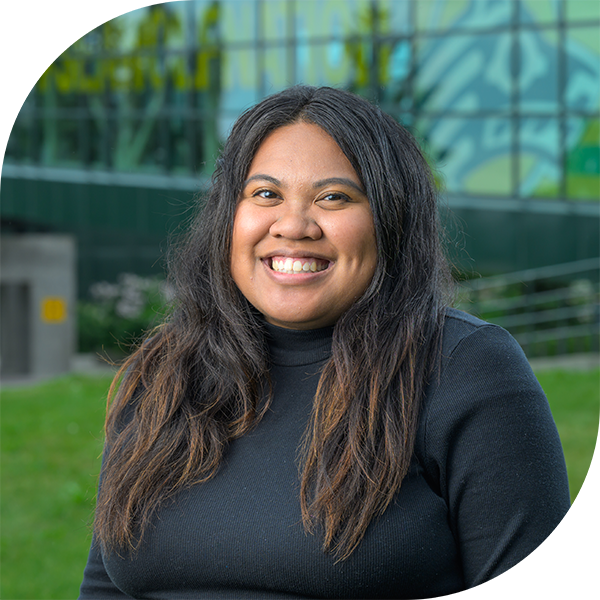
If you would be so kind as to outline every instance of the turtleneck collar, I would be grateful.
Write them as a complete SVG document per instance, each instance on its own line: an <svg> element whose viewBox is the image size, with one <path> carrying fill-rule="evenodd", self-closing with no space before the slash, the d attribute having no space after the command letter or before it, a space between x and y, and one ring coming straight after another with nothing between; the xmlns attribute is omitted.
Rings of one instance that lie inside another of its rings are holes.
<svg viewBox="0 0 600 600"><path fill-rule="evenodd" d="M329 358L331 354L331 348L333 332L333 327L329 327L312 330L296 330L279 327L265 322L264 325L271 358L273 364L284 366L298 366L314 364Z"/></svg>

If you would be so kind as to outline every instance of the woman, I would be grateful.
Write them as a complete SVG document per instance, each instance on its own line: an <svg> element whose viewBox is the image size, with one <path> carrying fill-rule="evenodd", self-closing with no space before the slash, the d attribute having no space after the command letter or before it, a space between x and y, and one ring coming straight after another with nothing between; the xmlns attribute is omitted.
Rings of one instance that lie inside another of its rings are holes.
<svg viewBox="0 0 600 600"><path fill-rule="evenodd" d="M366 101L344 91L327 88L295 87L266 99L239 118L219 160L210 195L171 271L178 299L170 318L128 359L110 393L114 398L106 422L106 443L95 522L95 531L80 598L430 598L473 587L502 573L533 551L553 530L569 508L568 484L560 443L547 402L519 347L505 331L446 306L447 271L439 243L435 187L428 167L412 137L392 119Z"/></svg>

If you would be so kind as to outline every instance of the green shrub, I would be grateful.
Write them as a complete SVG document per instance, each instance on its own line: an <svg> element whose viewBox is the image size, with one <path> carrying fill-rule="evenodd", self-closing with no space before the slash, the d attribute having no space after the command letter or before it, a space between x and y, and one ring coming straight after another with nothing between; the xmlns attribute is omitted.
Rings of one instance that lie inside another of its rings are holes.
<svg viewBox="0 0 600 600"><path fill-rule="evenodd" d="M129 273L122 273L116 283L100 282L93 284L90 289L90 300L78 302L78 352L94 352L118 358L128 353L130 346L139 341L142 336L160 322L164 313L164 308L171 298L168 287L163 280L156 278L145 278Z"/></svg>

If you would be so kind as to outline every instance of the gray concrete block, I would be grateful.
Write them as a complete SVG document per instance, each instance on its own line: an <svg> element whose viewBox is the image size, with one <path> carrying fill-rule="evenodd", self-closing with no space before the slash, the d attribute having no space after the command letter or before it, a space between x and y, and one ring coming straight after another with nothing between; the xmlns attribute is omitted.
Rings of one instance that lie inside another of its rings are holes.
<svg viewBox="0 0 600 600"><path fill-rule="evenodd" d="M0 241L0 343L0 372L3 378L28 375L37 378L69 372L72 357L76 348L76 247L74 238L67 235L35 234L4 235Z"/></svg>

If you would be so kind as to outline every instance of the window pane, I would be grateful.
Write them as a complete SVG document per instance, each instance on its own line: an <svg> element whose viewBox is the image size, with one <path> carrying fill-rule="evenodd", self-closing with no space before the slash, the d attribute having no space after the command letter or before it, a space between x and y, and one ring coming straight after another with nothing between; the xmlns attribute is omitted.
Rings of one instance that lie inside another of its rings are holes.
<svg viewBox="0 0 600 600"><path fill-rule="evenodd" d="M196 121L196 145L194 171L196 173L211 174L214 169L219 147L222 140L222 137L219 129L220 125L220 121L217 113L207 112L201 115Z"/></svg>
<svg viewBox="0 0 600 600"><path fill-rule="evenodd" d="M167 150L163 145L159 135L158 114L149 114L145 118L121 116L117 121L116 128L115 144L111 149L111 157L114 168L120 171L140 171L151 172L158 171L165 159Z"/></svg>
<svg viewBox="0 0 600 600"><path fill-rule="evenodd" d="M600 19L600 2L593 0L566 0L566 15L568 21L574 21L579 20L588 21L592 19Z"/></svg>
<svg viewBox="0 0 600 600"><path fill-rule="evenodd" d="M417 26L419 30L432 31L446 31L454 27L471 29L496 27L510 22L513 4L502 0L483 2L479 0L421 0L415 2L417 14Z"/></svg>
<svg viewBox="0 0 600 600"><path fill-rule="evenodd" d="M370 33L372 20L371 3L367 0L328 0L314 1L306 1L296 2L296 35L299 40L304 41L313 38L322 38L341 37L361 33Z"/></svg>
<svg viewBox="0 0 600 600"><path fill-rule="evenodd" d="M558 37L555 31L525 30L519 33L520 54L519 89L521 110L528 112L555 112L558 108Z"/></svg>
<svg viewBox="0 0 600 600"><path fill-rule="evenodd" d="M132 11L105 23L102 27L102 45L106 51L116 51L134 52L140 49L155 49L161 47L172 49L180 49L184 47L187 41L187 29L186 25L189 14L184 7L186 3L178 2L166 2L168 3L155 4Z"/></svg>
<svg viewBox="0 0 600 600"><path fill-rule="evenodd" d="M424 145L433 165L437 168L449 193L463 193L497 195L511 195L511 128L509 119L493 118L443 118L441 119L421 121L417 129L424 141Z"/></svg>
<svg viewBox="0 0 600 600"><path fill-rule="evenodd" d="M78 119L60 118L55 120L54 126L49 130L50 136L56 135L55 139L51 141L54 150L53 155L48 164L53 164L59 166L78 166L80 159L80 132Z"/></svg>
<svg viewBox="0 0 600 600"><path fill-rule="evenodd" d="M569 119L569 133L567 157L567 197L575 199L598 201L600 197L600 149L597 144L600 137L600 119Z"/></svg>
<svg viewBox="0 0 600 600"><path fill-rule="evenodd" d="M287 36L287 31L288 23L287 19L288 11L288 2L285 0L272 0L261 3L262 9L262 35L264 40L269 41L277 41L285 40Z"/></svg>
<svg viewBox="0 0 600 600"><path fill-rule="evenodd" d="M89 164L91 168L101 170L106 170L112 162L111 160L112 146L110 142L111 139L109 129L111 122L108 118L99 118L93 114L84 125L87 131L89 154Z"/></svg>
<svg viewBox="0 0 600 600"><path fill-rule="evenodd" d="M78 158L80 134L77 117L80 109L79 102L79 95L67 92L61 94L56 81L48 81L48 84L39 96L40 120L41 151L40 158L44 165L52 166L60 164L64 166L77 163ZM69 89L63 82L63 89Z"/></svg>
<svg viewBox="0 0 600 600"><path fill-rule="evenodd" d="M223 89L221 107L227 111L240 111L257 101L258 73L257 69L258 63L257 53L255 49L247 49L239 50L227 49L224 56L222 80Z"/></svg>
<svg viewBox="0 0 600 600"><path fill-rule="evenodd" d="M411 56L412 48L409 40L401 40L394 43L382 44L380 50L380 85L383 86L381 101L387 111L409 110L412 108L412 94L410 84L410 74L412 66Z"/></svg>
<svg viewBox="0 0 600 600"><path fill-rule="evenodd" d="M275 93L282 90L292 84L292 75L290 72L289 57L293 58L293 56L285 45L281 45L274 48L269 48L264 51L264 67L263 80L265 92L269 94Z"/></svg>
<svg viewBox="0 0 600 600"><path fill-rule="evenodd" d="M341 86L356 90L355 85L359 85L368 76L368 66L364 43L355 42L345 43L334 41L326 44L299 44L297 55L297 67L296 71L297 81L310 85L319 85Z"/></svg>
<svg viewBox="0 0 600 600"><path fill-rule="evenodd" d="M194 170L193 166L195 162L194 149L194 138L189 134L196 131L193 120L180 117L171 117L168 121L170 146L168 160L169 170L175 173L188 173Z"/></svg>
<svg viewBox="0 0 600 600"><path fill-rule="evenodd" d="M222 36L222 32L223 10L220 2L208 1L204 0L200 2L183 2L180 4L189 5L193 5L193 8L186 6L188 22L187 26L190 45L199 46L201 52L205 46L213 47L221 42Z"/></svg>
<svg viewBox="0 0 600 600"><path fill-rule="evenodd" d="M559 127L558 120L554 118L528 118L521 121L519 131L520 157L520 195L527 197L538 197L551 198L559 196L561 176L561 158L559 138Z"/></svg>
<svg viewBox="0 0 600 600"><path fill-rule="evenodd" d="M600 38L597 27L586 27L584 28L569 28L568 32L567 59L567 85L566 98L567 106L574 109L593 111L598 111L600 106Z"/></svg>
<svg viewBox="0 0 600 600"><path fill-rule="evenodd" d="M511 81L510 61L511 45L510 34L471 35L434 38L422 41L418 46L417 52L418 60L415 93L427 99L424 110L459 110L470 111L507 109L510 105Z"/></svg>
<svg viewBox="0 0 600 600"><path fill-rule="evenodd" d="M223 40L227 43L250 42L256 40L257 26L256 18L257 16L257 0L222 0L221 3L221 30Z"/></svg>
<svg viewBox="0 0 600 600"><path fill-rule="evenodd" d="M522 23L537 23L542 24L553 23L557 21L559 17L559 4L554 0L521 0L519 8L519 18Z"/></svg>
<svg viewBox="0 0 600 600"><path fill-rule="evenodd" d="M406 34L411 33L413 29L411 4L409 0L379 0L380 13L379 30L381 34Z"/></svg>

